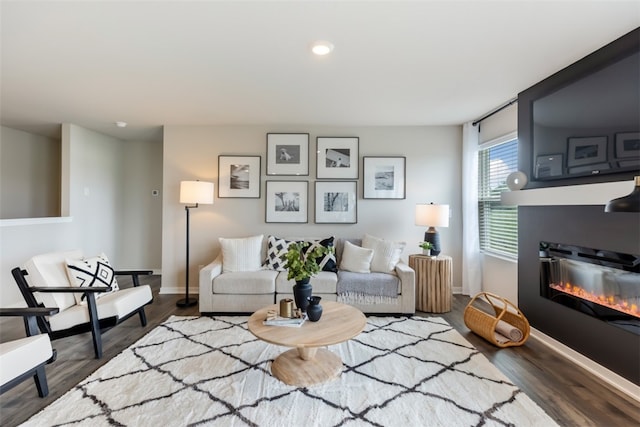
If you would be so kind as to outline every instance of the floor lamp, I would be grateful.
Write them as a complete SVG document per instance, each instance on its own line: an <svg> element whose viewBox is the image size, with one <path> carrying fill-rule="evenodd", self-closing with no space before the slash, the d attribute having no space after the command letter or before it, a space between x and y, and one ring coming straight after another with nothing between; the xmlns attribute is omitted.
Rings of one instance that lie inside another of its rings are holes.
<svg viewBox="0 0 640 427"><path fill-rule="evenodd" d="M428 228L424 236L424 241L432 243L433 247L431 250L431 255L439 255L441 251L440 238L438 233L435 227L449 227L449 205L436 205L432 203L428 204L417 204L415 214L415 225L427 226Z"/></svg>
<svg viewBox="0 0 640 427"><path fill-rule="evenodd" d="M198 299L189 297L189 244L190 220L190 209L194 208L198 208L199 204L214 204L214 184L209 182L197 181L182 181L180 185L180 203L186 203L185 209L186 213L186 268L185 298L176 302L177 307L189 307L197 304Z"/></svg>

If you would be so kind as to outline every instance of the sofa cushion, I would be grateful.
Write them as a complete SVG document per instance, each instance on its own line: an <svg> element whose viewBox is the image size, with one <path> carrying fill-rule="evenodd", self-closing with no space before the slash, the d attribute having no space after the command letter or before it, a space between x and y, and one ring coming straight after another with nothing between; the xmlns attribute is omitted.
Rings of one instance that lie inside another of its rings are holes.
<svg viewBox="0 0 640 427"><path fill-rule="evenodd" d="M80 287L111 287L111 291L94 294L96 299L100 298L111 292L115 292L119 289L114 270L111 266L106 256L104 253L94 257L79 259L67 259L65 263L69 279L71 286ZM86 301L86 294L80 293L74 294L77 303L80 304Z"/></svg>
<svg viewBox="0 0 640 427"><path fill-rule="evenodd" d="M304 240L310 244L305 250L305 256L314 250L316 247L321 246L328 248L333 248L332 252L321 256L316 259L316 261L320 267L322 271L333 272L337 272L337 267L335 251L334 244L334 236L320 240Z"/></svg>
<svg viewBox="0 0 640 427"><path fill-rule="evenodd" d="M363 248L355 245L345 240L341 260L340 269L358 273L370 273L370 266L374 253L373 249Z"/></svg>
<svg viewBox="0 0 640 427"><path fill-rule="evenodd" d="M286 266L286 256L289 246L296 241L292 240L288 240L269 235L267 241L267 254L264 266L272 270L279 271L286 271L285 264Z"/></svg>
<svg viewBox="0 0 640 427"><path fill-rule="evenodd" d="M321 271L310 279L310 283L314 294L319 293L325 294L330 293L336 293L337 285L337 277L336 273L324 271ZM283 272L278 275L276 279L276 291L278 294L289 293L293 293L293 287L296 281L287 279L287 273Z"/></svg>
<svg viewBox="0 0 640 427"><path fill-rule="evenodd" d="M272 270L260 270L262 271L246 272L223 273L213 279L213 293L226 294L271 294L275 293L275 283L276 277L279 273Z"/></svg>
<svg viewBox="0 0 640 427"><path fill-rule="evenodd" d="M396 242L375 237L366 233L362 241L362 247L372 249L374 252L370 268L372 272L391 273L400 259L401 254L407 244L404 242Z"/></svg>
<svg viewBox="0 0 640 427"><path fill-rule="evenodd" d="M34 256L24 264L24 268L28 273L27 279L31 287L60 287L71 286L67 273L65 259L81 259L83 255L80 250L47 253ZM61 312L69 307L76 305L76 301L73 293L49 293L41 292L36 295L38 302L43 303L47 307L57 307Z"/></svg>
<svg viewBox="0 0 640 427"><path fill-rule="evenodd" d="M221 245L223 260L223 272L243 272L260 270L262 265L261 255L263 235L259 235L245 238L218 238Z"/></svg>

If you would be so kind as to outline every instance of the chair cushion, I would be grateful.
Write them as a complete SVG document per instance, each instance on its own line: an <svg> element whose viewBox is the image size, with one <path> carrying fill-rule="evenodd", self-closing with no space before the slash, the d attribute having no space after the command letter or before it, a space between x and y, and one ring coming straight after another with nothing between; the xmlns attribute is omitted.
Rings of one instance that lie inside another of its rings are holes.
<svg viewBox="0 0 640 427"><path fill-rule="evenodd" d="M221 245L223 260L223 272L238 272L255 271L260 270L262 263L261 255L262 247L263 235L259 235L246 238L236 238L232 239L224 238L218 238Z"/></svg>
<svg viewBox="0 0 640 427"><path fill-rule="evenodd" d="M3 385L24 373L34 368L50 359L52 355L52 349L49 337L46 333L11 341L0 344L0 384Z"/></svg>
<svg viewBox="0 0 640 427"><path fill-rule="evenodd" d="M60 287L71 286L66 270L66 259L81 259L83 255L81 251L77 250L73 251L65 251L48 253L34 256L22 267L29 273L26 277L29 284L34 287ZM61 312L70 307L77 304L73 293L46 293L42 292L36 294L36 299L47 307L57 307Z"/></svg>
<svg viewBox="0 0 640 427"><path fill-rule="evenodd" d="M66 259L66 267L71 286L80 287L111 287L111 291L102 293L95 293L97 299L103 297L109 293L118 291L119 287L115 277L114 270L111 266L108 259L104 253L95 257L85 258L80 260L74 259ZM86 295L81 293L75 294L76 303L80 304L86 301Z"/></svg>
<svg viewBox="0 0 640 427"><path fill-rule="evenodd" d="M337 274L332 272L324 271L320 271L317 275L313 276L310 280L314 294L329 294L336 293L337 283ZM279 294L288 294L293 292L293 287L296 281L287 279L287 272L281 272L276 279L276 292Z"/></svg>
<svg viewBox="0 0 640 427"><path fill-rule="evenodd" d="M279 272L271 270L260 270L262 271L246 272L223 273L213 279L213 294L273 294L275 291L275 280Z"/></svg>
<svg viewBox="0 0 640 427"><path fill-rule="evenodd" d="M362 247L375 250L371 263L371 272L392 273L394 270L396 265L399 261L403 250L406 245L406 242L396 242L382 239L366 234L362 241Z"/></svg>
<svg viewBox="0 0 640 427"><path fill-rule="evenodd" d="M370 266L374 253L373 249L363 248L355 245L345 240L341 260L340 269L360 273L370 273Z"/></svg>
<svg viewBox="0 0 640 427"><path fill-rule="evenodd" d="M152 293L149 284L136 287L121 289L116 292L109 293L96 302L98 315L99 319L114 317L119 319L128 315L134 311L152 301ZM63 330L81 324L86 323L90 321L88 307L85 303L71 307L49 318L50 325L53 331Z"/></svg>

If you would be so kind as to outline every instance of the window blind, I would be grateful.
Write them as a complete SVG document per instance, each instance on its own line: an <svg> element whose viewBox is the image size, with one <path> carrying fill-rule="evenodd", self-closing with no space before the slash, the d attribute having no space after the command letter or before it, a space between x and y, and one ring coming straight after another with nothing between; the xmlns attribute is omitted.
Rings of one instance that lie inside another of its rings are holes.
<svg viewBox="0 0 640 427"><path fill-rule="evenodd" d="M481 250L509 257L517 257L518 248L517 243L518 239L517 206L503 206L500 201L500 194L504 191L508 191L506 180L507 176L518 169L518 142L516 138L497 144L489 144L485 147L480 149L478 154L479 186L478 190L480 245Z"/></svg>

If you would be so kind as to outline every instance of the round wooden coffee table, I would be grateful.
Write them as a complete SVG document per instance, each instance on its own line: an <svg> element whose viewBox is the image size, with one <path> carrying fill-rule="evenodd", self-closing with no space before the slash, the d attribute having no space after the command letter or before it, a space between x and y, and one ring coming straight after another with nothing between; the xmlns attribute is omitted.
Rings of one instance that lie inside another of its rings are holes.
<svg viewBox="0 0 640 427"><path fill-rule="evenodd" d="M330 301L322 303L323 311L321 319L317 322L307 320L301 327L269 326L263 324L269 310L278 310L277 305L268 306L255 312L248 320L248 328L251 333L261 340L272 344L294 348L283 353L275 359L271 366L271 373L277 378L287 384L298 386L308 386L332 380L338 377L342 371L342 360L334 353L321 347L337 344L348 340L358 335L364 328L366 324L366 318L362 312L356 308L345 304Z"/></svg>

